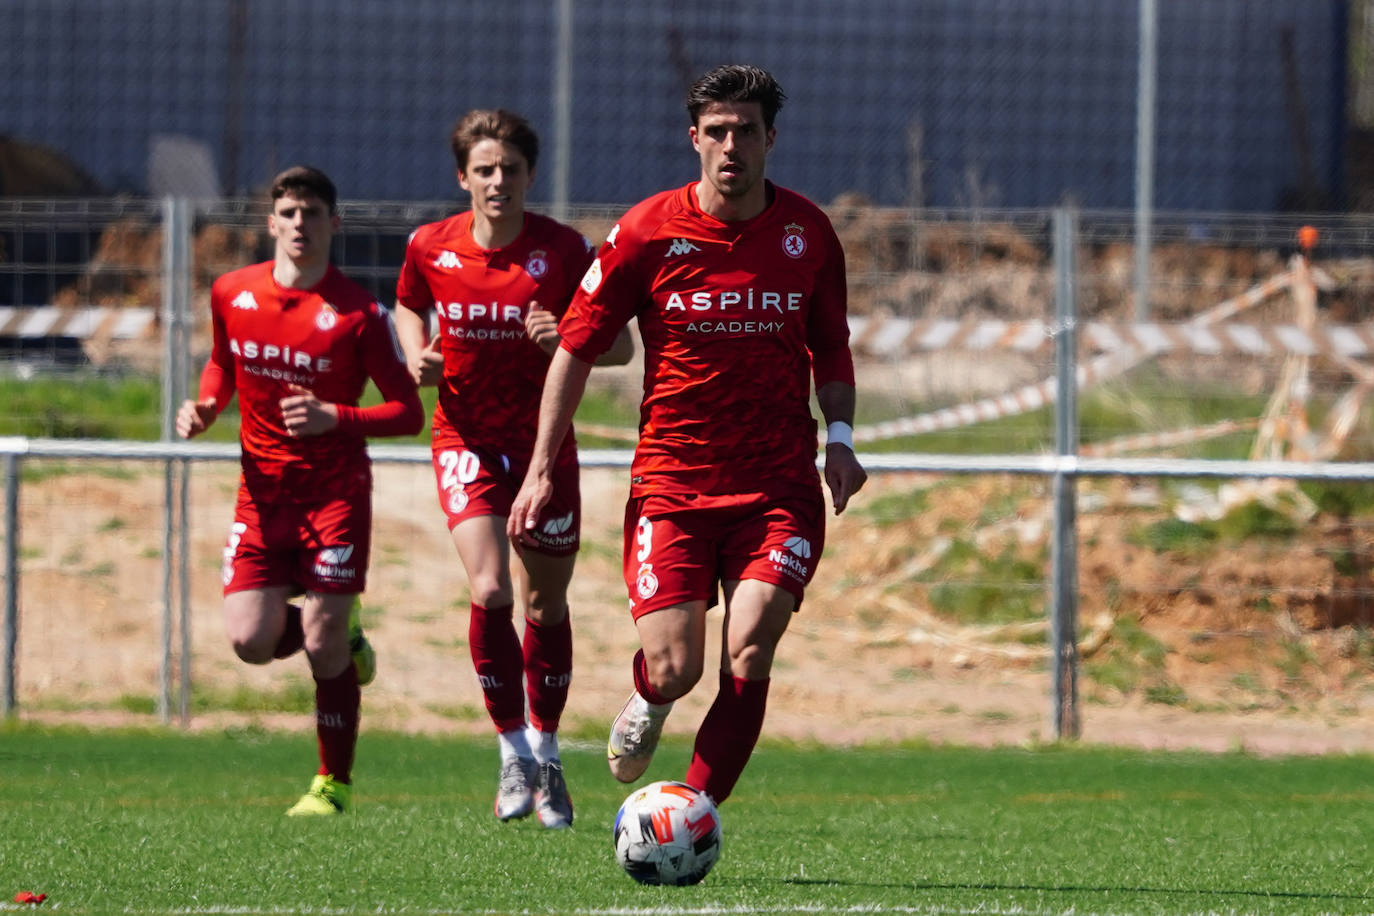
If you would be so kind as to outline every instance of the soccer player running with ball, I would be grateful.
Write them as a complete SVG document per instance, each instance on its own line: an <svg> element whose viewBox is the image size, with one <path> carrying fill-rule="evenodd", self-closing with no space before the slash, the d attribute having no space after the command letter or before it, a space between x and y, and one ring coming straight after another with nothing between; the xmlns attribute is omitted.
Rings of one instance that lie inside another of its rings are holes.
<svg viewBox="0 0 1374 916"><path fill-rule="evenodd" d="M508 536L529 542L554 489L557 450L583 392L591 364L630 318L637 319L645 351L645 389L625 520L624 575L641 646L633 661L634 691L612 726L608 747L610 771L622 782L634 781L646 771L668 712L703 674L707 610L722 588L725 608L718 694L700 726L684 781L721 803L732 793L761 732L774 653L822 553L825 510L815 459L817 428L809 408L811 377L828 427L824 474L837 514L867 480L851 446L855 391L848 337L844 255L831 225L819 207L763 177L784 93L770 74L752 66L729 65L704 74L688 92L689 136L701 162L700 180L650 197L627 212L608 236L559 328L562 340L545 382L533 461L510 515Z"/></svg>
<svg viewBox="0 0 1374 916"><path fill-rule="evenodd" d="M419 228L410 238L397 289L396 327L415 382L439 387L431 440L438 498L470 587L469 647L486 707L497 731L501 765L494 811L503 822L534 813L547 828L569 827L574 815L559 756L557 732L569 691L573 652L567 593L579 544L581 514L577 449L571 436L550 452L550 492L515 563L524 615L523 642L517 632L510 543L505 534L507 515L530 460L541 389L551 356L560 343L556 325L593 256L591 244L576 230L524 209L538 157L538 137L526 120L506 110L473 110L458 121L451 138L459 185L471 195L471 210ZM626 363L633 353L630 336L615 334L600 363ZM429 337L430 313L437 314L438 334Z"/></svg>
<svg viewBox="0 0 1374 916"><path fill-rule="evenodd" d="M320 766L307 793L287 812L291 815L337 815L351 808L353 763L359 723L360 687L375 676L375 653L361 632L357 596L364 590L371 536L371 472L365 436L414 435L424 427L423 407L405 366L387 310L330 263L330 244L339 225L333 181L316 168L300 166L283 171L272 183L268 230L275 242L274 259L228 273L212 284L213 350L200 378L198 398L181 404L176 423L178 435L188 439L205 431L238 391L241 417L241 482L222 569L226 630L239 659L261 665L304 649L316 686L316 728ZM362 409L356 405L370 377L385 401ZM299 606L287 601L303 591Z"/></svg>

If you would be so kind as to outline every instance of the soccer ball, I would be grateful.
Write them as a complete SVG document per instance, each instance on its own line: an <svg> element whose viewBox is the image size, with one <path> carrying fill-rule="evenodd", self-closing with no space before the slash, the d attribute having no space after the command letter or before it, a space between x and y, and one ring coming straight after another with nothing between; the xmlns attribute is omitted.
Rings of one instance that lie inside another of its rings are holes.
<svg viewBox="0 0 1374 916"><path fill-rule="evenodd" d="M718 859L722 841L720 817L714 803L709 796L681 782L659 781L636 790L623 802L615 818L613 833L616 859L629 876L645 885L695 885L704 878Z"/></svg>

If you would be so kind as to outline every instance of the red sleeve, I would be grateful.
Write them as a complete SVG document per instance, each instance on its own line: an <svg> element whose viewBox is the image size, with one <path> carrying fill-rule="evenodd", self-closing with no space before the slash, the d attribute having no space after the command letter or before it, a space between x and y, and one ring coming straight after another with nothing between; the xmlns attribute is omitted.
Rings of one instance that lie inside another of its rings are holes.
<svg viewBox="0 0 1374 916"><path fill-rule="evenodd" d="M227 371L213 359L208 360L201 374L197 399L202 402L212 398L216 401L217 408L222 411L233 397L236 387L232 370Z"/></svg>
<svg viewBox="0 0 1374 916"><path fill-rule="evenodd" d="M224 410L236 392L235 361L220 312L218 290L212 289L211 305L212 317L212 351L201 374L197 399L202 402L214 397L219 412Z"/></svg>
<svg viewBox="0 0 1374 916"><path fill-rule="evenodd" d="M433 307L434 298L431 293L428 283L418 265L422 254L421 249L427 236L426 227L422 227L413 233L408 241L405 255L397 283L396 300L402 306L423 314Z"/></svg>
<svg viewBox="0 0 1374 916"><path fill-rule="evenodd" d="M807 333L807 345L812 357L812 369L815 385L818 390L829 382L838 381L854 386L855 378L852 355L849 345L846 274L843 251L838 240L832 233L828 241L830 253L823 268L817 275Z"/></svg>
<svg viewBox="0 0 1374 916"><path fill-rule="evenodd" d="M549 304L550 310L561 319L567 312L573 298L579 289L579 285L596 256L596 252L589 241L579 233L575 233L577 241L568 243L566 247L566 255L568 267L567 283L565 293L558 302Z"/></svg>
<svg viewBox="0 0 1374 916"><path fill-rule="evenodd" d="M393 436L414 435L422 429L424 424L423 408L415 384L407 370L389 313L375 302L361 337L363 363L368 375L377 386L384 403L367 407L337 405L339 429L367 436Z"/></svg>
<svg viewBox="0 0 1374 916"><path fill-rule="evenodd" d="M629 233L621 231L622 224L617 225L588 268L558 329L561 339L560 346L582 361L593 362L613 344L619 332L635 314L646 296L645 285L634 265L644 259L637 256L643 245Z"/></svg>

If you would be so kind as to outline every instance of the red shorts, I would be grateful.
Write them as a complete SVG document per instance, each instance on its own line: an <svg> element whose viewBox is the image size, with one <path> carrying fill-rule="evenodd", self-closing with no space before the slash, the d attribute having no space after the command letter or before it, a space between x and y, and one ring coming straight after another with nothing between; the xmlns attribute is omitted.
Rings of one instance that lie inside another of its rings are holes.
<svg viewBox="0 0 1374 916"><path fill-rule="evenodd" d="M283 503L263 505L255 501L244 488L240 488L233 523L225 549L222 573L225 594L246 590L282 586L333 594L356 594L365 589L370 546L371 520L370 492L308 504Z"/></svg>
<svg viewBox="0 0 1374 916"><path fill-rule="evenodd" d="M707 508L655 495L630 499L626 507L623 569L632 615L636 618L653 611L699 599L714 605L719 582L749 579L775 584L795 596L799 606L823 549L825 517L823 500L819 492L813 497L780 499L758 495L724 501L716 498Z"/></svg>
<svg viewBox="0 0 1374 916"><path fill-rule="evenodd" d="M509 517L511 507L528 467L529 456L500 454L491 450L457 443L449 447L434 446L432 457L440 505L446 514L450 531L466 519L485 516ZM576 448L565 448L560 452L553 474L553 496L542 511L533 535L538 545L529 548L550 556L569 556L577 553L580 542L580 497L579 470Z"/></svg>

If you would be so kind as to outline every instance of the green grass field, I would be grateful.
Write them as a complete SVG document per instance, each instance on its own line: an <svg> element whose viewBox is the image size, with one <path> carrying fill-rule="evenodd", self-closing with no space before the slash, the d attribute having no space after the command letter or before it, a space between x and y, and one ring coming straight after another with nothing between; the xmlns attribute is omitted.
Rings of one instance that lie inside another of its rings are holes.
<svg viewBox="0 0 1374 916"><path fill-rule="evenodd" d="M701 886L686 888L642 888L620 872L611 855L610 822L627 789L611 780L598 749L587 743L565 748L564 759L577 810L577 825L566 833L545 832L532 821L499 824L490 812L496 766L494 741L364 733L359 748L356 812L347 818L304 822L283 817L314 769L312 738L244 729L218 734L57 730L11 723L0 728L0 912L17 909L16 892L43 892L53 913L214 914L512 913L553 914L966 913L1039 914L1374 913L1374 760L1364 757L1266 759L1067 747L989 750L920 747L830 749L764 743L723 814L725 841L721 862ZM645 779L680 777L690 750L683 743L667 743Z"/></svg>

